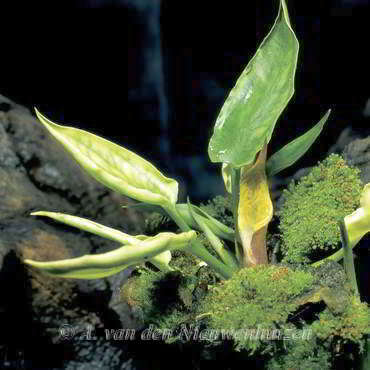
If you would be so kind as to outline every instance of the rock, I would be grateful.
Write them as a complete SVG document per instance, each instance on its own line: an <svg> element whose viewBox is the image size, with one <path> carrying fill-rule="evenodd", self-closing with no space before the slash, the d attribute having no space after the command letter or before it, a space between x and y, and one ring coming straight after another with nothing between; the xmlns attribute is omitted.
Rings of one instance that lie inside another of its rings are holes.
<svg viewBox="0 0 370 370"><path fill-rule="evenodd" d="M343 152L343 156L347 161L350 165L358 167L361 171L360 175L361 179L365 184L370 182L370 137L366 137L368 138L354 140L346 146Z"/></svg>
<svg viewBox="0 0 370 370"><path fill-rule="evenodd" d="M42 210L63 212L88 218L132 234L139 234L144 216L121 206L130 204L130 200L108 190L86 174L52 138L27 109L0 95L0 286L1 290L0 311L2 326L0 337L0 368L20 368L24 365L29 368L54 368L83 369L82 363L101 364L89 367L104 369L133 369L124 348L101 337L95 340L62 340L63 328L76 334L79 330L83 332L90 328L104 332L104 328L135 328L136 324L124 302L113 302L113 290L124 283L130 271L126 271L106 279L91 280L63 279L54 278L27 267L22 263L22 259L27 258L44 261L74 257L89 253L102 252L115 248L112 242L43 218L29 216L32 211Z"/></svg>

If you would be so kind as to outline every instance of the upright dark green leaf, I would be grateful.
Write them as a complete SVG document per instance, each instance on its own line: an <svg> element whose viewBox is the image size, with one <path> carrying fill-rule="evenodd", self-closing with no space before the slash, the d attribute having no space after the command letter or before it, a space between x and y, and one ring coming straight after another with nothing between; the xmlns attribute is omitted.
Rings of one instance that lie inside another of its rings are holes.
<svg viewBox="0 0 370 370"><path fill-rule="evenodd" d="M285 0L281 0L278 16L271 30L239 78L224 104L215 123L214 132L209 144L208 153L212 162L221 162L230 163L236 168L251 164L254 160L257 152L261 150L265 141L269 142L277 120L288 103L294 92L294 78L296 69L299 45L291 26Z"/></svg>
<svg viewBox="0 0 370 370"><path fill-rule="evenodd" d="M318 123L312 128L304 134L289 143L269 158L266 165L266 171L268 178L276 174L295 163L298 159L302 157L311 146L320 134L329 116L331 111L329 109Z"/></svg>

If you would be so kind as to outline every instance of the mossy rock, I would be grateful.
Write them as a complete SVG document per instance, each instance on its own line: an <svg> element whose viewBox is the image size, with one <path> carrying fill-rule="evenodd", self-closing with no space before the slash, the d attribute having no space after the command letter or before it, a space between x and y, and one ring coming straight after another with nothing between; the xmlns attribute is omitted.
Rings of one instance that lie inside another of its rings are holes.
<svg viewBox="0 0 370 370"><path fill-rule="evenodd" d="M284 262L295 263L308 263L327 256L340 247L340 233L338 222L351 213L359 206L360 197L363 185L359 177L359 170L348 166L341 156L333 154L313 168L311 172L297 183L292 182L283 193L284 204L280 212L280 228L282 241L281 250Z"/></svg>
<svg viewBox="0 0 370 370"><path fill-rule="evenodd" d="M260 266L244 269L235 274L231 279L212 288L198 309L198 318L202 317L205 327L218 333L218 338L232 340L235 351L247 351L250 356L269 355L271 359L266 368L277 369L295 368L299 365L299 369L327 369L336 361L350 359L359 355L363 348L366 336L370 331L370 310L366 303L361 303L351 290L346 281L345 273L340 265L334 262L328 262L317 268L280 265ZM345 350L349 345L352 353Z"/></svg>
<svg viewBox="0 0 370 370"><path fill-rule="evenodd" d="M218 353L226 351L231 359L244 353L246 362L263 362L266 369L279 369L296 368L299 364L299 369L330 369L336 361L352 361L354 357L358 356L365 343L365 338L370 332L370 311L366 304L360 302L350 289L343 269L337 262L329 261L316 268L303 265L271 265L242 269L229 280L219 281L208 266L199 267L199 261L183 252L178 252L171 263L175 266L184 268L188 274L177 271L164 273L144 268L138 269L123 290L126 302L142 314L143 325L166 335L164 339L167 343L177 344L196 352L200 358L205 354L210 359Z"/></svg>

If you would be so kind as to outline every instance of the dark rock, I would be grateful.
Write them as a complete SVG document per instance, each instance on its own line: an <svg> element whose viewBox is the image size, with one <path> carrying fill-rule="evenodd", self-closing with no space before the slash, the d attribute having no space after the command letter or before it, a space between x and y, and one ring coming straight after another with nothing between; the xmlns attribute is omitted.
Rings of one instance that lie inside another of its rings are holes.
<svg viewBox="0 0 370 370"><path fill-rule="evenodd" d="M353 141L344 148L343 155L344 157L350 165L358 167L361 171L360 175L361 179L364 183L370 182L370 137L363 139L358 139Z"/></svg>
<svg viewBox="0 0 370 370"><path fill-rule="evenodd" d="M88 218L132 234L139 233L143 219L141 215L121 207L130 203L129 199L111 192L88 176L51 137L29 111L0 95L0 285L1 291L0 312L2 323L0 339L0 368L57 368L82 369L89 363L89 368L112 369L132 369L124 347L105 340L104 329L125 328L135 328L136 324L124 302L113 302L114 291L126 281L129 271L104 279L86 281L74 279L60 279L51 277L25 266L22 262L23 257L44 261L68 258L85 254L106 251L115 247L111 242L46 219L29 216L32 211L40 210L64 212ZM100 330L101 335L95 340L63 340L62 329L77 334L80 330L83 334L90 327L94 332Z"/></svg>

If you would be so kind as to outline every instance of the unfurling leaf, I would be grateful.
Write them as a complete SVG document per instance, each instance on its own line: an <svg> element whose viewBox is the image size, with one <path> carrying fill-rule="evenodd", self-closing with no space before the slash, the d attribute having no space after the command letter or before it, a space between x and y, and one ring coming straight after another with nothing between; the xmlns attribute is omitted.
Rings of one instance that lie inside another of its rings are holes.
<svg viewBox="0 0 370 370"><path fill-rule="evenodd" d="M269 142L277 120L294 93L294 81L299 47L298 42L290 24L289 17L285 0L281 0L278 16L271 30L260 46L256 53L240 76L224 104L215 123L214 132L209 144L208 153L212 162L230 163L235 169L252 164L257 154L262 148L265 142Z"/></svg>
<svg viewBox="0 0 370 370"><path fill-rule="evenodd" d="M79 129L57 125L45 117L36 110L37 117L46 128L64 147L87 172L98 181L110 188L118 192L127 196L143 202L160 205L173 204L177 203L178 189L178 183L174 180L166 177L150 163L134 153L118 145L100 137L85 131Z"/></svg>
<svg viewBox="0 0 370 370"><path fill-rule="evenodd" d="M360 241L362 237L370 231L370 182L364 186L363 191L361 195L360 203L361 207L356 210L351 214L344 218L344 223L347 231L348 237L348 242L350 247L352 248Z"/></svg>
<svg viewBox="0 0 370 370"><path fill-rule="evenodd" d="M349 215L345 216L343 224L340 224L342 229L342 239L344 233L346 238L345 242L347 247L353 249L359 241L370 231L370 182L364 186L361 196L360 201L360 207L353 212ZM321 265L327 260L340 261L344 256L344 248L342 248L328 257L312 264L312 265L316 267ZM347 251L347 254L352 254Z"/></svg>
<svg viewBox="0 0 370 370"><path fill-rule="evenodd" d="M252 166L243 167L241 171L240 188L240 194L238 212L238 228L244 255L244 259L243 263L248 266L259 264L267 264L266 239L265 241L267 226L273 215L273 208L269 193L268 185L265 170L265 164L267 148L267 144L265 144L261 152L259 153L255 162Z"/></svg>
<svg viewBox="0 0 370 370"><path fill-rule="evenodd" d="M321 132L329 116L331 111L329 109L318 123L312 128L304 134L289 143L277 152L271 156L267 162L266 167L266 171L268 178L275 175L286 168L292 165L300 158L304 155L314 142Z"/></svg>
<svg viewBox="0 0 370 370"><path fill-rule="evenodd" d="M81 257L49 262L40 262L26 259L24 262L47 273L58 277L69 278L94 279L109 276L117 273L131 265L135 265L149 260L161 253L175 249L180 249L184 248L192 241L196 238L196 231L190 231L179 234L167 233L161 233L155 236L139 242L134 245L127 245L107 253L92 255L85 255Z"/></svg>

